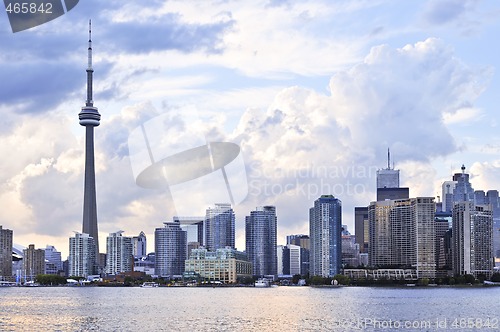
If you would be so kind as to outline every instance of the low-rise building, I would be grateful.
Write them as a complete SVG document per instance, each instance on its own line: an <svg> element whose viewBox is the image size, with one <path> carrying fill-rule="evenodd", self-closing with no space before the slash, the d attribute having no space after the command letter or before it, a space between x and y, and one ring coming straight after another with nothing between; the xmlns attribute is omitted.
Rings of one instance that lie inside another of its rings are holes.
<svg viewBox="0 0 500 332"><path fill-rule="evenodd" d="M189 258L185 262L185 271L192 271L198 273L200 276L201 280L214 282L219 281L223 283L237 283L239 278L248 277L252 277L252 264L247 259L245 254L229 247L217 249L215 252L211 252L204 248L193 249Z"/></svg>

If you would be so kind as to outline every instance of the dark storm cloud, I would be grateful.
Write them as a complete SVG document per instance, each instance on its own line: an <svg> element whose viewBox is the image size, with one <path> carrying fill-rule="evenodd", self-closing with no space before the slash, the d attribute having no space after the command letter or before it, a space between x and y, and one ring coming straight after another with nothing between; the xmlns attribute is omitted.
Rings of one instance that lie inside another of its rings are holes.
<svg viewBox="0 0 500 332"><path fill-rule="evenodd" d="M183 52L202 51L211 53L220 52L223 33L233 24L229 21L206 24L183 24L178 14L172 13L156 16L147 22L115 22L109 18L119 10L131 11L127 6L137 6L142 4L132 2L125 5L119 1L100 2L90 1L78 6L68 14L39 27L14 34L9 33L4 29L0 51L0 105L8 106L20 113L40 113L52 109L85 87L86 79L87 28L88 18L93 16L93 37L95 58L116 52L123 54L136 54L167 50L177 50ZM124 96L120 89L122 82L115 80L111 81L95 98L107 99ZM95 77L101 82L108 78L113 66L109 61L94 61ZM146 3L149 9L161 6L161 1L153 1ZM124 79L132 79L131 75L127 75ZM80 63L73 59L81 59Z"/></svg>
<svg viewBox="0 0 500 332"><path fill-rule="evenodd" d="M0 66L0 82L2 82L0 93L0 105L22 105L15 108L17 111L23 113L41 113L49 111L67 99L69 95L85 86L86 82L85 63L77 63L70 61L45 61L32 61L2 64ZM99 75L105 77L111 69L111 64L102 62L99 66Z"/></svg>

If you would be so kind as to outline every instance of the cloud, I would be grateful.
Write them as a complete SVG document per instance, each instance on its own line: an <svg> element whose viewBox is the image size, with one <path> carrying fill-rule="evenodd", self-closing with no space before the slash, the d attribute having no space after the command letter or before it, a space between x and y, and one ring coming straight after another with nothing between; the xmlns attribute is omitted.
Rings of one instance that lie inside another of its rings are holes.
<svg viewBox="0 0 500 332"><path fill-rule="evenodd" d="M299 229L302 222L307 222L306 206L322 194L334 194L344 202L344 217L348 223L354 206L367 204L375 198L375 179L376 169L384 167L387 146L391 151L402 174L402 185L412 187L412 195L433 196L435 173L430 166L430 161L438 157L449 155L458 149L443 120L443 114L455 114L461 110L463 105L472 105L484 87L483 71L472 69L456 58L452 49L440 40L433 38L397 49L384 45L373 47L363 61L344 71L336 73L330 80L328 95L299 87L291 87L280 92L266 112L251 108L243 115L233 135L240 143L248 161L251 192L247 200L249 205L279 203L279 211L287 229Z"/></svg>
<svg viewBox="0 0 500 332"><path fill-rule="evenodd" d="M478 2L474 0L470 1L458 0L447 0L443 1L428 1L424 15L428 22L434 24L444 24L452 21L457 20L461 17L467 12L467 8L476 2Z"/></svg>
<svg viewBox="0 0 500 332"><path fill-rule="evenodd" d="M450 124L461 123L466 124L472 121L476 121L480 120L482 113L481 109L470 107L468 108L462 108L453 113L454 114L446 113L443 114L443 120L445 124Z"/></svg>
<svg viewBox="0 0 500 332"><path fill-rule="evenodd" d="M429 25L433 27L454 26L462 35L472 35L477 29L497 15L492 14L491 10L483 10L479 11L480 7L480 1L476 0L451 0L435 1L429 0L425 6L422 14L422 19L425 25Z"/></svg>
<svg viewBox="0 0 500 332"><path fill-rule="evenodd" d="M494 160L489 162L476 162L472 164L469 171L470 173L470 179L472 186L475 190L498 190L500 187L500 160Z"/></svg>
<svg viewBox="0 0 500 332"><path fill-rule="evenodd" d="M198 50L202 50L212 53L222 52L222 45L221 41L225 31L231 27L231 22L222 22L204 25L184 24L180 24L177 19L178 15L171 14L164 16L160 22L141 23L133 22L122 22L114 24L105 30L105 37L114 48L129 53L148 53L154 51L176 50L184 52L190 52Z"/></svg>

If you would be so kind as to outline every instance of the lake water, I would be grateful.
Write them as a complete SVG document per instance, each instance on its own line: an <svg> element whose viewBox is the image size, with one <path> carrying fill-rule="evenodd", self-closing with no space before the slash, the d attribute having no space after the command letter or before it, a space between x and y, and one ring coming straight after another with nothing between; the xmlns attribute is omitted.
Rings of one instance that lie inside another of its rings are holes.
<svg viewBox="0 0 500 332"><path fill-rule="evenodd" d="M484 288L452 288L420 287L396 288L359 287L325 288L297 287L257 288L154 288L46 287L30 288L0 287L0 331L353 331L357 330L376 331L491 331L500 330L500 287Z"/></svg>

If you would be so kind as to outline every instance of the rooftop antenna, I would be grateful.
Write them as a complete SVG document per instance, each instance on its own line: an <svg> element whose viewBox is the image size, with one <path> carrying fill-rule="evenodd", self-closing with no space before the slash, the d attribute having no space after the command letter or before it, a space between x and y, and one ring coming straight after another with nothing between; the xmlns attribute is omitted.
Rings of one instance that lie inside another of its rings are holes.
<svg viewBox="0 0 500 332"><path fill-rule="evenodd" d="M89 20L89 31L88 52L88 67L86 71L87 73L87 95L86 106L88 106L92 107L93 105L92 86L93 82L93 78L92 57L92 48L91 27L91 20Z"/></svg>
<svg viewBox="0 0 500 332"><path fill-rule="evenodd" d="M390 166L390 150L388 147L388 162L387 167L388 165L387 169L390 170L391 169Z"/></svg>

